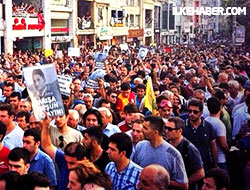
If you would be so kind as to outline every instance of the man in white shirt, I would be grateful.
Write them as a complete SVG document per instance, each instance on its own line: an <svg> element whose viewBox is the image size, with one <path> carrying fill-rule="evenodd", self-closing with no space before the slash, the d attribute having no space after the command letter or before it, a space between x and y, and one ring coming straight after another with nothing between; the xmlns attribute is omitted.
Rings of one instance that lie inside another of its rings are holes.
<svg viewBox="0 0 250 190"><path fill-rule="evenodd" d="M2 143L10 149L12 149L16 147L22 147L23 145L22 140L24 132L18 125L18 124L13 121L14 119L14 113L12 108L10 104L1 104L0 107L0 121L1 121L6 125L7 129L6 134L2 142Z"/></svg>

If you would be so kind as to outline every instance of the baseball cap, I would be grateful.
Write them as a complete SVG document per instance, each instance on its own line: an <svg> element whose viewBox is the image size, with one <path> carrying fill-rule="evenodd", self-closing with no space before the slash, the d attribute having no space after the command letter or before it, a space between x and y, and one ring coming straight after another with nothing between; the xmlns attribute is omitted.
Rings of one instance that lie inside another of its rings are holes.
<svg viewBox="0 0 250 190"><path fill-rule="evenodd" d="M167 107L172 108L172 103L170 101L163 99L158 105L159 108L163 108L167 106Z"/></svg>

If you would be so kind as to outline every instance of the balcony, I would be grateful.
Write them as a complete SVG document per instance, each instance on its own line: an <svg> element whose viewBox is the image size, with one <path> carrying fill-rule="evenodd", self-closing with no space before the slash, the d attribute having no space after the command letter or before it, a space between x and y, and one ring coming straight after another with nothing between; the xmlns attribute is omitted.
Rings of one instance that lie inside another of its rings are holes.
<svg viewBox="0 0 250 190"><path fill-rule="evenodd" d="M78 17L78 29L82 30L87 29L93 29L94 27L94 25L92 21L91 20L87 20L83 18L82 19Z"/></svg>

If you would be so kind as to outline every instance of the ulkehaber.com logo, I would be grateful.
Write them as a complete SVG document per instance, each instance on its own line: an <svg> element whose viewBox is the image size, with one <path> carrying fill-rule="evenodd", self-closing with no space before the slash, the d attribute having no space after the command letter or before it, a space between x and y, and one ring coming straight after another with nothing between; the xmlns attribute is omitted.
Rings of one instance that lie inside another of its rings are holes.
<svg viewBox="0 0 250 190"><path fill-rule="evenodd" d="M221 7L173 7L173 15L184 15L188 16L199 15L205 15L209 16L216 15L246 15L246 7L225 7L227 8Z"/></svg>

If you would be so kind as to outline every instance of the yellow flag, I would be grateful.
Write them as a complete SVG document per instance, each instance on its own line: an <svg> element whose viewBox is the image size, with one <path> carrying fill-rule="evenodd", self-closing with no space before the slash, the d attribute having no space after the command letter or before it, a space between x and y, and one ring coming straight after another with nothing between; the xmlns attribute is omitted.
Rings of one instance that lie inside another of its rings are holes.
<svg viewBox="0 0 250 190"><path fill-rule="evenodd" d="M156 98L154 94L153 88L152 81L151 77L148 77L147 81L146 90L145 103L145 107L149 109L148 110L152 112L153 115L157 110L156 109Z"/></svg>

